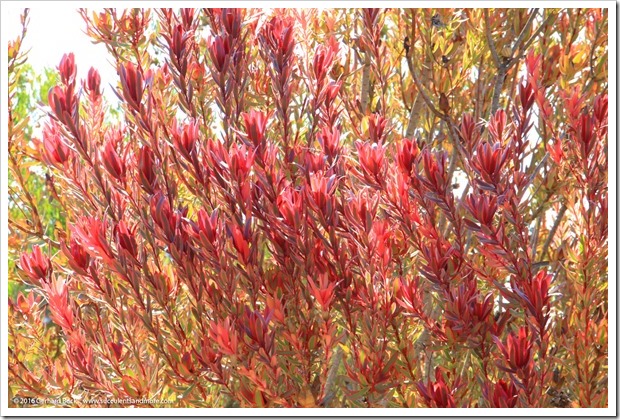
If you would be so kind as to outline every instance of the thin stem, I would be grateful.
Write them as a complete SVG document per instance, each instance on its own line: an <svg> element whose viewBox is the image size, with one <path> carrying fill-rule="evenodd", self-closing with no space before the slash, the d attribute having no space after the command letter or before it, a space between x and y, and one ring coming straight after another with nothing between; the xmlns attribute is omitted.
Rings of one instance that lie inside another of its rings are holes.
<svg viewBox="0 0 620 420"><path fill-rule="evenodd" d="M494 42L492 38L489 21L489 16L488 9L484 9L485 30L485 34L491 53L494 62L497 67L501 66L501 61Z"/></svg>
<svg viewBox="0 0 620 420"><path fill-rule="evenodd" d="M566 203L563 203L561 208L557 216L554 224L543 246L541 254L541 259L544 259L547 255L548 250L551 243L556 232L565 213L567 209Z"/></svg>

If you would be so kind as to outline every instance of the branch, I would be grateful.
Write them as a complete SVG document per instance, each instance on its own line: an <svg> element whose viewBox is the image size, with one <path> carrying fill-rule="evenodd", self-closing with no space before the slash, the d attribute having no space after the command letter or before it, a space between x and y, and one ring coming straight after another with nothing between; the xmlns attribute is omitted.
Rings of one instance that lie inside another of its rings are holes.
<svg viewBox="0 0 620 420"><path fill-rule="evenodd" d="M336 382L337 373L342 360L342 348L339 346L337 346L335 351L331 358L329 370L328 370L323 393L324 397L321 402L320 405L326 408L336 394L336 390L334 389L334 385Z"/></svg>
<svg viewBox="0 0 620 420"><path fill-rule="evenodd" d="M555 193L556 192L549 191L546 196L544 200L541 200L542 205L541 203L540 205L533 213L531 219L532 221L536 219L545 208L549 201Z"/></svg>
<svg viewBox="0 0 620 420"><path fill-rule="evenodd" d="M567 209L566 203L563 203L561 208L558 214L554 224L549 234L547 239L544 244L541 254L541 259L545 259L547 255L548 250L552 240Z"/></svg>
<svg viewBox="0 0 620 420"><path fill-rule="evenodd" d="M489 20L488 9L484 9L485 27L485 33L493 59L493 60L498 68L501 64L501 61L494 42L492 38L490 29Z"/></svg>
<svg viewBox="0 0 620 420"><path fill-rule="evenodd" d="M513 58L517 50L518 50L522 43L526 33L528 29L532 24L534 20L534 19L538 13L538 9L536 8L535 8L530 15L525 25L519 35L517 39L513 45L511 49L511 59Z"/></svg>
<svg viewBox="0 0 620 420"><path fill-rule="evenodd" d="M540 227L542 223L542 218L538 218L535 225L534 230L531 241L531 247L532 253L531 260L535 261L536 257L536 254Z"/></svg>
<svg viewBox="0 0 620 420"><path fill-rule="evenodd" d="M598 41L600 34L600 26L598 26L596 32L594 41L593 41L589 57L590 70L589 75L588 81L584 90L584 92L588 92L590 89L593 82L595 81L596 77L594 69L595 69L595 63L594 54L596 49L596 45Z"/></svg>
<svg viewBox="0 0 620 420"><path fill-rule="evenodd" d="M463 147L460 142L458 132L455 126L454 122L450 116L439 111L433 104L426 92L413 65L410 54L406 54L406 58L408 66L414 80L416 86L425 103L436 116L442 120L445 121L448 126L448 133L453 146L457 151L463 162L465 162ZM450 179L456 167L455 163L455 159L453 159L454 164L450 168L449 172Z"/></svg>
<svg viewBox="0 0 620 420"><path fill-rule="evenodd" d="M546 26L553 20L557 19L557 14L550 14L541 24L528 40L525 44L521 53L518 57L512 60L516 61L522 58L525 54L530 46L538 36L542 30Z"/></svg>
<svg viewBox="0 0 620 420"><path fill-rule="evenodd" d="M489 116L489 120L495 113L499 107L499 99L503 85L505 79L509 68L508 63L504 64L499 64L498 71L495 80L494 89L492 99L492 104Z"/></svg>
<svg viewBox="0 0 620 420"><path fill-rule="evenodd" d="M417 95L413 102L409 117L408 123L405 134L405 138L412 138L413 134L414 134L418 119L421 102Z"/></svg>
<svg viewBox="0 0 620 420"><path fill-rule="evenodd" d="M488 9L484 9L485 29L485 33L492 57L498 71L496 75L492 99L492 103L489 118L496 112L499 106L499 98L503 84L505 78L510 64L510 60L506 61L501 59L497 51L491 32L489 21L489 16Z"/></svg>
<svg viewBox="0 0 620 420"><path fill-rule="evenodd" d="M436 116L445 121L447 121L450 119L444 114L436 109L426 92L413 65L410 55L407 55L406 58L408 66L420 95L421 95L425 103Z"/></svg>
<svg viewBox="0 0 620 420"><path fill-rule="evenodd" d="M368 106L370 89L370 57L368 52L365 52L365 60L363 66L362 76L361 97L361 102L360 100L362 114L366 115Z"/></svg>
<svg viewBox="0 0 620 420"><path fill-rule="evenodd" d="M527 29L533 22L537 14L538 8L530 15L526 24L511 48L511 57L505 60L501 59L498 54L490 31L488 16L488 11L486 8L484 12L486 28L486 35L491 51L492 55L497 67L498 71L496 76L492 100L491 112L489 118L499 109L499 99L505 78L511 67L523 57L531 44L541 32L543 28L547 26L551 20L556 18L557 15L550 14L530 37L526 42L518 56L514 57L515 52L519 49L523 41Z"/></svg>

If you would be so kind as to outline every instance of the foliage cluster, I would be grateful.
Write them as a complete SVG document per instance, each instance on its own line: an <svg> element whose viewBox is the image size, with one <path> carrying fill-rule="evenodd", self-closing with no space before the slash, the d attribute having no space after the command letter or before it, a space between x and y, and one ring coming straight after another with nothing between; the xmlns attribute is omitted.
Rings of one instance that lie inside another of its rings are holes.
<svg viewBox="0 0 620 420"><path fill-rule="evenodd" d="M72 399L77 407L94 398L147 398L175 401L173 406L328 407L596 407L607 406L607 208L607 13L599 9L211 9L107 10L98 13L81 10L91 40L105 45L119 72L116 86L105 87L96 69L89 69L87 80L77 80L74 55L63 56L43 101L42 136L33 136L28 109L22 36L10 44L10 280L20 288L9 300L9 377L11 396ZM111 101L105 90L120 102L120 123L110 123Z"/></svg>

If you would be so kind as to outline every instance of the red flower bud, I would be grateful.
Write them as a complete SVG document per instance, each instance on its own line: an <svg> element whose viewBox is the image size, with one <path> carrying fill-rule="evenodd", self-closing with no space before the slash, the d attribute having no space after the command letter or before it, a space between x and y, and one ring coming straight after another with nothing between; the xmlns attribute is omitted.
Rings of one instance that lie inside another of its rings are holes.
<svg viewBox="0 0 620 420"><path fill-rule="evenodd" d="M281 73L285 66L290 65L290 61L295 45L293 34L294 34L294 22L290 19L284 19L278 16L274 16L270 21L266 23L264 28L263 37L274 56L274 63L278 72Z"/></svg>
<svg viewBox="0 0 620 420"><path fill-rule="evenodd" d="M548 318L548 312L550 300L549 290L551 281L553 276L545 271L547 270L542 270L529 282L517 282L513 280L512 285L519 296L524 300L525 306L530 315L535 318L541 331L546 327L546 322Z"/></svg>
<svg viewBox="0 0 620 420"><path fill-rule="evenodd" d="M85 217L78 221L78 222L73 228L73 234L80 243L92 256L102 258L106 264L112 264L114 260L114 253L106 238L107 224L105 221L101 221L93 217Z"/></svg>
<svg viewBox="0 0 620 420"><path fill-rule="evenodd" d="M64 242L61 245L61 249L67 258L69 265L79 274L83 275L87 275L87 271L89 266L90 260L90 256L82 246L76 241L72 239L68 248Z"/></svg>
<svg viewBox="0 0 620 420"><path fill-rule="evenodd" d="M316 154L308 150L304 153L305 167L306 171L310 174L325 170L325 155L321 152Z"/></svg>
<svg viewBox="0 0 620 420"><path fill-rule="evenodd" d="M464 113L462 119L459 130L461 136L470 149L476 144L479 138L479 130L476 130L476 125L473 118L470 114Z"/></svg>
<svg viewBox="0 0 620 420"><path fill-rule="evenodd" d="M323 311L329 311L332 302L334 297L334 291L336 287L336 283L330 282L329 277L327 273L319 274L317 281L318 285L314 282L310 276L308 276L308 282L312 294L321 307Z"/></svg>
<svg viewBox="0 0 620 420"><path fill-rule="evenodd" d="M503 109L499 109L491 118L488 124L488 129L491 136L496 143L502 144L504 140L504 131L506 126L507 118L506 112Z"/></svg>
<svg viewBox="0 0 620 420"><path fill-rule="evenodd" d="M125 176L126 170L126 166L124 161L115 150L115 146L114 141L108 141L105 146L101 158L103 162L104 166L110 175L119 181L123 181Z"/></svg>
<svg viewBox="0 0 620 420"><path fill-rule="evenodd" d="M435 154L431 153L428 149L424 149L422 153L422 159L425 178L423 181L428 188L434 193L440 196L444 196L450 182L447 176L446 170L447 170L446 164L447 156L447 152L438 152Z"/></svg>
<svg viewBox="0 0 620 420"><path fill-rule="evenodd" d="M300 221L303 205L303 198L299 190L292 188L287 188L277 196L277 205L280 212L287 224L294 227L298 226Z"/></svg>
<svg viewBox="0 0 620 420"><path fill-rule="evenodd" d="M87 91L91 97L91 98L95 99L101 96L100 88L101 78L97 70L91 67L88 73L86 88Z"/></svg>
<svg viewBox="0 0 620 420"><path fill-rule="evenodd" d="M492 406L495 408L511 408L515 407L518 400L517 390L515 386L511 381L510 385L503 380L499 380L494 386L491 399Z"/></svg>
<svg viewBox="0 0 620 420"><path fill-rule="evenodd" d="M222 72L226 69L227 65L227 60L230 54L230 47L228 37L216 36L213 40L210 46L209 50L211 58L218 72Z"/></svg>
<svg viewBox="0 0 620 420"><path fill-rule="evenodd" d="M534 50L530 50L526 57L525 62L529 81L530 79L533 85L537 86L540 79L540 62L541 54L535 54Z"/></svg>
<svg viewBox="0 0 620 420"><path fill-rule="evenodd" d="M176 119L172 123L172 130L173 141L175 146L187 160L191 161L195 150L196 142L198 141L200 132L198 123L193 119L179 131Z"/></svg>
<svg viewBox="0 0 620 420"><path fill-rule="evenodd" d="M160 227L169 241L173 241L175 236L175 230L180 219L178 215L173 212L167 197L163 193L159 191L151 197L150 201L151 215L156 225Z"/></svg>
<svg viewBox="0 0 620 420"><path fill-rule="evenodd" d="M329 181L322 172L310 174L310 183L308 192L309 192L311 198L316 205L318 209L325 209L327 202L329 196L330 196L333 189L333 185L330 177ZM332 188L327 187L332 184Z"/></svg>
<svg viewBox="0 0 620 420"><path fill-rule="evenodd" d="M599 95L595 98L594 103L594 115L598 123L602 125L607 125L608 117L608 94Z"/></svg>
<svg viewBox="0 0 620 420"><path fill-rule="evenodd" d="M151 149L147 146L140 147L138 158L138 169L140 184L145 191L150 194L153 194L156 187L156 175L153 168L154 164L153 159L153 153Z"/></svg>
<svg viewBox="0 0 620 420"><path fill-rule="evenodd" d="M29 278L36 282L45 281L47 280L52 271L51 263L48 257L43 255L40 247L35 245L30 254L26 253L20 257L20 268L27 274Z"/></svg>
<svg viewBox="0 0 620 420"><path fill-rule="evenodd" d="M508 365L505 369L513 373L514 373L519 369L527 368L531 360L531 350L533 345L528 336L528 329L522 326L517 333L513 332L510 333L505 344L500 341L498 337L494 337L494 341L499 348L504 357L504 358Z"/></svg>
<svg viewBox="0 0 620 420"><path fill-rule="evenodd" d="M332 65L334 59L335 53L332 49L326 46L322 45L318 47L318 49L313 60L313 69L314 75L316 79L321 84L326 75L329 71Z"/></svg>
<svg viewBox="0 0 620 420"><path fill-rule="evenodd" d="M174 27L171 39L168 40L170 50L176 59L180 63L186 55L186 43L188 38L185 31L184 26L179 24Z"/></svg>
<svg viewBox="0 0 620 420"><path fill-rule="evenodd" d="M498 142L491 146L486 142L479 144L476 150L476 154L472 160L472 165L474 170L482 179L485 183L489 183L493 186L496 186L500 181L501 172L508 156L508 149L502 147ZM481 188L488 189L485 185L481 184Z"/></svg>
<svg viewBox="0 0 620 420"><path fill-rule="evenodd" d="M197 228L194 232L200 236L204 235L209 243L214 244L217 237L218 215L217 209L209 216L208 214L204 209L200 209L198 213L198 223Z"/></svg>
<svg viewBox="0 0 620 420"><path fill-rule="evenodd" d="M391 258L391 233L389 229L389 224L387 220L378 220L373 223L371 232L368 235L368 243L372 244L373 250L376 255L383 264L385 266L387 266Z"/></svg>
<svg viewBox="0 0 620 420"><path fill-rule="evenodd" d="M246 264L249 262L250 256L250 252L248 240L249 236L249 232L245 232L240 229L237 225L229 225L229 232L232 237L234 246L241 258L243 263Z"/></svg>
<svg viewBox="0 0 620 420"><path fill-rule="evenodd" d="M134 65L134 64L130 62L125 65L120 67L119 71L123 94L125 100L134 110L138 111L140 110L142 98L144 90L142 70Z"/></svg>
<svg viewBox="0 0 620 420"><path fill-rule="evenodd" d="M332 159L339 154L340 150L340 131L335 128L323 127L319 132L317 136L319 142L322 148L325 155Z"/></svg>
<svg viewBox="0 0 620 420"><path fill-rule="evenodd" d="M526 111L530 109L534 103L536 99L536 91L532 85L529 81L524 84L519 84L519 98L522 109Z"/></svg>
<svg viewBox="0 0 620 420"><path fill-rule="evenodd" d="M386 133L385 130L388 120L384 116L377 114L371 114L368 118L368 123L369 127L368 129L369 137L371 142L381 144L384 142Z"/></svg>
<svg viewBox="0 0 620 420"><path fill-rule="evenodd" d="M267 123L267 115L259 111L251 110L250 113L242 113L242 118L243 116L245 126L246 134L255 147L257 147L263 143L265 138L265 134Z"/></svg>
<svg viewBox="0 0 620 420"><path fill-rule="evenodd" d="M332 82L327 85L324 89L323 91L325 94L325 105L329 108L336 98L339 92L340 86L341 88L342 82L340 81L338 82Z"/></svg>
<svg viewBox="0 0 620 420"><path fill-rule="evenodd" d="M397 149L397 159L399 168L403 174L410 176L414 167L416 159L419 153L419 149L415 141L405 138L398 144Z"/></svg>
<svg viewBox="0 0 620 420"><path fill-rule="evenodd" d="M556 164L561 164L564 155L561 138L557 137L553 143L547 143L546 148L549 155Z"/></svg>
<svg viewBox="0 0 620 420"><path fill-rule="evenodd" d="M230 154L230 167L231 173L237 181L241 182L246 179L254 162L254 151L249 151L245 145L238 146L234 144L231 149Z"/></svg>
<svg viewBox="0 0 620 420"><path fill-rule="evenodd" d="M53 120L50 124L46 124L43 129L43 152L42 150L43 157L46 163L52 166L58 167L62 167L69 157L70 149L64 142L62 138L62 134Z"/></svg>
<svg viewBox="0 0 620 420"><path fill-rule="evenodd" d="M237 354L238 344L237 332L228 317L224 321L216 322L212 320L209 332L211 337L218 345L221 352L230 356Z"/></svg>
<svg viewBox="0 0 620 420"><path fill-rule="evenodd" d="M46 292L52 319L57 325L61 327L66 334L73 330L73 312L70 306L68 288L65 280L63 277L59 277L55 280L48 284L43 284L44 291Z"/></svg>
<svg viewBox="0 0 620 420"><path fill-rule="evenodd" d="M418 391L423 397L426 403L429 407L446 408L452 408L456 407L453 395L446 382L441 368L437 367L435 375L435 382L429 381L427 385L424 385L421 381L416 384Z"/></svg>
<svg viewBox="0 0 620 420"><path fill-rule="evenodd" d="M182 19L184 29L189 31L192 26L193 20L194 22L195 9L191 8L181 8L180 12L181 16L181 21Z"/></svg>
<svg viewBox="0 0 620 420"><path fill-rule="evenodd" d="M77 117L77 112L78 108L77 97L74 93L73 86L70 85L63 88L59 86L56 86L50 90L48 97L48 102L52 110L56 116L63 124L68 125L72 124L75 125L75 121Z"/></svg>
<svg viewBox="0 0 620 420"><path fill-rule="evenodd" d="M497 198L484 194L469 194L465 202L465 206L475 219L483 225L490 228L493 223L493 219L497 211Z"/></svg>
<svg viewBox="0 0 620 420"><path fill-rule="evenodd" d="M356 144L360 163L365 175L371 176L371 178L376 179L381 174L385 152L384 148L381 144L375 143L370 144L366 142L364 143L358 141Z"/></svg>
<svg viewBox="0 0 620 420"><path fill-rule="evenodd" d="M243 320L244 324L244 328L247 336L251 341L249 344L250 348L256 351L260 349L264 350L267 355L271 356L273 349L275 330L270 332L269 329L269 324L273 314L269 311L262 315L259 311L251 311L247 306L245 310L245 315Z"/></svg>
<svg viewBox="0 0 620 420"><path fill-rule="evenodd" d="M113 233L116 240L117 249L124 251L137 261L138 252L137 245L135 237L135 233L137 225L130 229L122 219L116 225L114 228Z"/></svg>
<svg viewBox="0 0 620 420"><path fill-rule="evenodd" d="M595 137L593 128L594 124L594 118L583 111L578 121L577 134L577 140L579 144L581 153L583 159L587 158L592 150L595 143L594 140Z"/></svg>
<svg viewBox="0 0 620 420"><path fill-rule="evenodd" d="M565 103L564 105L569 117L568 119L573 125L579 117L583 109L583 101L584 99L581 95L578 88L574 88L571 94L564 94Z"/></svg>
<svg viewBox="0 0 620 420"><path fill-rule="evenodd" d="M233 39L239 38L241 31L242 17L241 13L241 9L235 8L223 8L221 11L220 19L227 34Z"/></svg>
<svg viewBox="0 0 620 420"><path fill-rule="evenodd" d="M76 76L77 70L75 63L75 58L73 53L64 54L58 67L60 75L61 80L63 84L67 86L74 85Z"/></svg>
<svg viewBox="0 0 620 420"><path fill-rule="evenodd" d="M120 362L122 359L122 353L123 347L122 343L110 342L109 341L108 346L112 352L116 361L116 362Z"/></svg>

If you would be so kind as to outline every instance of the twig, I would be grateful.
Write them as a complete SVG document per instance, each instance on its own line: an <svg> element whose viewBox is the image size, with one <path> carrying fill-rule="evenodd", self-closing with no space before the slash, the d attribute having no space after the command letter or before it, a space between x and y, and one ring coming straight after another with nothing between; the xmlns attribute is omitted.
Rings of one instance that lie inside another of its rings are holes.
<svg viewBox="0 0 620 420"><path fill-rule="evenodd" d="M439 118L447 123L449 130L449 136L453 144L453 147L457 148L460 153L463 153L462 147L458 141L459 137L454 123L450 116L439 111L433 104L425 90L422 84L409 54L406 57L407 63L415 84L422 98L431 111Z"/></svg>
<svg viewBox="0 0 620 420"><path fill-rule="evenodd" d="M533 42L538 36L543 29L553 20L557 19L557 14L550 14L541 24L524 45L522 52L513 60L519 60L524 57L528 49Z"/></svg>
<svg viewBox="0 0 620 420"><path fill-rule="evenodd" d="M416 96L412 105L409 117L407 128L405 134L405 138L411 138L414 134L418 119L420 106L422 102L418 100L418 96Z"/></svg>
<svg viewBox="0 0 620 420"><path fill-rule="evenodd" d="M324 387L324 397L321 403L321 406L328 406L328 405L334 397L336 392L334 388L335 381L339 367L341 363L342 359L342 348L338 345L331 359L331 361Z"/></svg>
<svg viewBox="0 0 620 420"><path fill-rule="evenodd" d="M590 53L589 58L590 69L588 81L585 88L584 87L584 92L588 92L590 90L592 83L596 80L596 76L594 72L595 65L594 64L595 59L594 58L594 54L596 49L596 45L600 34L600 25L597 29Z"/></svg>
<svg viewBox="0 0 620 420"><path fill-rule="evenodd" d="M426 104L429 108L436 116L445 121L449 120L448 116L437 110L430 99L425 90L419 78L412 61L410 55L407 55L406 58L408 66L420 95L423 99Z"/></svg>
<svg viewBox="0 0 620 420"><path fill-rule="evenodd" d="M495 114L499 107L499 99L505 78L507 74L509 67L505 64L499 64L498 71L495 80L493 95L492 100L492 104L490 112L489 119Z"/></svg>
<svg viewBox="0 0 620 420"><path fill-rule="evenodd" d="M495 80L491 110L489 118L499 109L499 100L506 76L511 67L522 58L529 47L541 31L549 22L553 15L549 15L525 43L522 54L521 52L516 58L515 54L520 48L526 33L533 22L538 13L538 9L535 9L530 15L525 25L511 48L511 56L503 59L499 56L490 30L488 14L488 10L486 8L484 11L486 31L485 32L488 44L497 67L497 74Z"/></svg>
<svg viewBox="0 0 620 420"><path fill-rule="evenodd" d="M361 98L361 110L364 115L366 115L368 106L370 90L370 57L368 52L365 52L365 59L363 67L362 75Z"/></svg>
<svg viewBox="0 0 620 420"><path fill-rule="evenodd" d="M538 9L536 8L535 7L530 15L526 23L520 33L517 39L513 45L511 49L511 59L512 59L522 43L525 36L525 34L530 26L533 22L535 18L538 13Z"/></svg>
<svg viewBox="0 0 620 420"><path fill-rule="evenodd" d="M535 261L536 257L537 246L539 234L540 227L542 222L542 218L538 218L535 225L534 231L532 236L531 245L532 255L530 260Z"/></svg>
<svg viewBox="0 0 620 420"><path fill-rule="evenodd" d="M531 219L532 221L536 219L545 208L551 198L554 194L554 192L549 191L544 199L539 206L534 212Z"/></svg>
<svg viewBox="0 0 620 420"><path fill-rule="evenodd" d="M494 42L492 38L490 29L489 20L488 9L484 9L485 29L485 33L493 59L497 67L501 66L501 61Z"/></svg>
<svg viewBox="0 0 620 420"><path fill-rule="evenodd" d="M543 246L541 254L541 259L543 260L546 258L549 247L553 238L566 211L567 207L565 203L563 203L552 228Z"/></svg>

